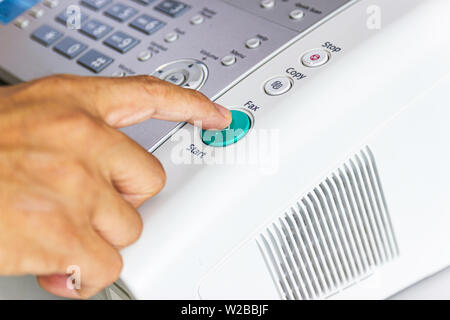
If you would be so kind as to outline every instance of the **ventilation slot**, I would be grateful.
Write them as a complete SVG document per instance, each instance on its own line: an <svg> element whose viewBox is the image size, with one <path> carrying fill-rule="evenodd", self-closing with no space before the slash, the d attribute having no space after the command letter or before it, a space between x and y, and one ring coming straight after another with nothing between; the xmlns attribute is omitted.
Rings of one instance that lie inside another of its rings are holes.
<svg viewBox="0 0 450 320"><path fill-rule="evenodd" d="M280 294L286 299L322 299L330 296L369 276L378 267L390 261L398 255L398 248L372 151L367 147L359 153L355 155L342 166L332 173L310 192L293 205L284 215L274 222L259 236L257 241Z"/></svg>

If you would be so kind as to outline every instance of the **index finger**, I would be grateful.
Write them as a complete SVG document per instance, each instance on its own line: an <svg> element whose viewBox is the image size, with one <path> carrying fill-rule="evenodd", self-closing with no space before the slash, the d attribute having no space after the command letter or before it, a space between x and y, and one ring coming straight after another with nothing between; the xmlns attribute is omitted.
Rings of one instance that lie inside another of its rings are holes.
<svg viewBox="0 0 450 320"><path fill-rule="evenodd" d="M201 123L204 129L223 129L231 123L231 113L224 107L214 103L201 93L194 90L182 88L151 76L137 76L122 78L87 77L67 76L62 76L68 81L66 88L74 100L79 102L79 106L100 117L111 126L118 128L127 126L141 122L151 118L178 122Z"/></svg>

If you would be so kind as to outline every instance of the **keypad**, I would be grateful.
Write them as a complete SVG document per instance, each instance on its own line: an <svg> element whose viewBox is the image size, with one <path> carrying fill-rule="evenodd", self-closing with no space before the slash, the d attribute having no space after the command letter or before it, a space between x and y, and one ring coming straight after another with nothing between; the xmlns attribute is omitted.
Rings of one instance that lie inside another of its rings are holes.
<svg viewBox="0 0 450 320"><path fill-rule="evenodd" d="M101 72L103 70L114 61L111 57L105 55L94 49L91 49L80 58L77 62L81 65L94 72L97 73Z"/></svg>
<svg viewBox="0 0 450 320"><path fill-rule="evenodd" d="M55 45L54 50L61 54L67 58L72 59L79 55L80 53L84 51L87 47L86 45L78 41L73 38L68 36L59 42Z"/></svg>
<svg viewBox="0 0 450 320"><path fill-rule="evenodd" d="M129 34L124 30L115 30L111 23L104 23L101 18L90 18L89 10L100 12L106 16L120 22L128 22L130 27L146 35L152 35L166 26L168 22L147 14L138 14L139 10L124 3L111 0L80 0L82 7L78 21L71 16L78 12L65 10L56 15L55 20L62 24L81 22L81 26L78 31L82 34L94 40L103 39L104 45L122 54L129 52L141 42L138 38ZM100 73L109 65L114 62L113 58L95 49L88 48L88 43L69 36L64 37L63 33L48 25L43 25L32 34L32 38L47 47L52 46L55 52L69 59L78 59L77 63L95 73ZM174 18L179 16L192 7L180 1L170 0L163 0L155 5L154 9L163 14ZM172 83L189 82L187 75L173 73L165 74L165 78ZM139 61L146 61L152 57L152 52L145 50L136 55ZM179 35L170 31L164 38L164 42L172 42L178 39ZM132 0L136 3L146 6L157 1L155 0ZM191 24L199 24L204 21L203 17L197 15ZM48 3L57 4L57 0L44 0ZM191 83L185 85L190 87Z"/></svg>
<svg viewBox="0 0 450 320"><path fill-rule="evenodd" d="M138 10L135 9L126 5L119 3L117 3L112 6L105 11L105 15L106 15L120 22L123 22L129 19L138 13Z"/></svg>
<svg viewBox="0 0 450 320"><path fill-rule="evenodd" d="M40 27L32 33L32 38L40 43L45 46L49 46L56 42L57 40L63 36L63 33L62 33L51 27L47 25L43 25Z"/></svg>
<svg viewBox="0 0 450 320"><path fill-rule="evenodd" d="M154 9L171 17L177 17L184 13L185 12L190 8L190 6L181 2L172 0L165 0L156 6Z"/></svg>
<svg viewBox="0 0 450 320"><path fill-rule="evenodd" d="M69 17L67 10L68 9L66 9L56 16L56 20L61 23L65 25L67 24L67 21ZM83 23L87 20L88 16L85 12L81 11L80 12L80 21L81 25ZM70 13L72 14L76 13L74 12L75 13Z"/></svg>
<svg viewBox="0 0 450 320"><path fill-rule="evenodd" d="M150 35L154 33L160 29L165 26L165 23L157 19L145 14L143 14L131 22L130 25L131 26L136 29L148 35Z"/></svg>
<svg viewBox="0 0 450 320"><path fill-rule="evenodd" d="M137 45L140 41L120 31L117 31L105 40L104 43L105 44L110 47L123 54L127 52Z"/></svg>
<svg viewBox="0 0 450 320"><path fill-rule="evenodd" d="M109 4L112 3L112 0L82 0L81 3L85 6L96 11L97 11L104 8L105 7Z"/></svg>
<svg viewBox="0 0 450 320"><path fill-rule="evenodd" d="M83 24L80 31L84 34L96 40L103 38L105 35L112 31L112 27L95 19L92 19Z"/></svg>

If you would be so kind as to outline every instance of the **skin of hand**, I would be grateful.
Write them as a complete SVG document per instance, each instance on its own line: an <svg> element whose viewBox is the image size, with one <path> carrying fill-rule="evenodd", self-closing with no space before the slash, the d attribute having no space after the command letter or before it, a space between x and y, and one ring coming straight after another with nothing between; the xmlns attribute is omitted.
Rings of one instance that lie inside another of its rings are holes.
<svg viewBox="0 0 450 320"><path fill-rule="evenodd" d="M172 121L201 122L204 129L223 129L231 123L231 114L227 109L214 103L196 91L181 88L150 76L141 76L122 78L81 77L65 75L57 75L13 86L0 88L0 275L37 275L40 286L53 294L70 298L89 298L119 278L122 267L120 249L130 245L138 239L142 230L142 221L137 209L142 203L158 193L163 188L166 178L164 170L157 159L117 129L152 118ZM69 266L79 266L82 288L71 290L66 286Z"/></svg>

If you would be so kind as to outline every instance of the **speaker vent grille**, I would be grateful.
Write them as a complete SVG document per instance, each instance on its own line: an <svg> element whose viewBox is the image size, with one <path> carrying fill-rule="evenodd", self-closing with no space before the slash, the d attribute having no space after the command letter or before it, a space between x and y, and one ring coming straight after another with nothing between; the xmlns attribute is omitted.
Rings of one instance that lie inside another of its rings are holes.
<svg viewBox="0 0 450 320"><path fill-rule="evenodd" d="M373 270L396 257L399 252L388 210L373 155L370 149L366 147L347 161L344 165L333 172L309 193L299 200L281 217L260 234L257 241L277 287L282 297L286 299L323 299L335 294L372 274Z"/></svg>

